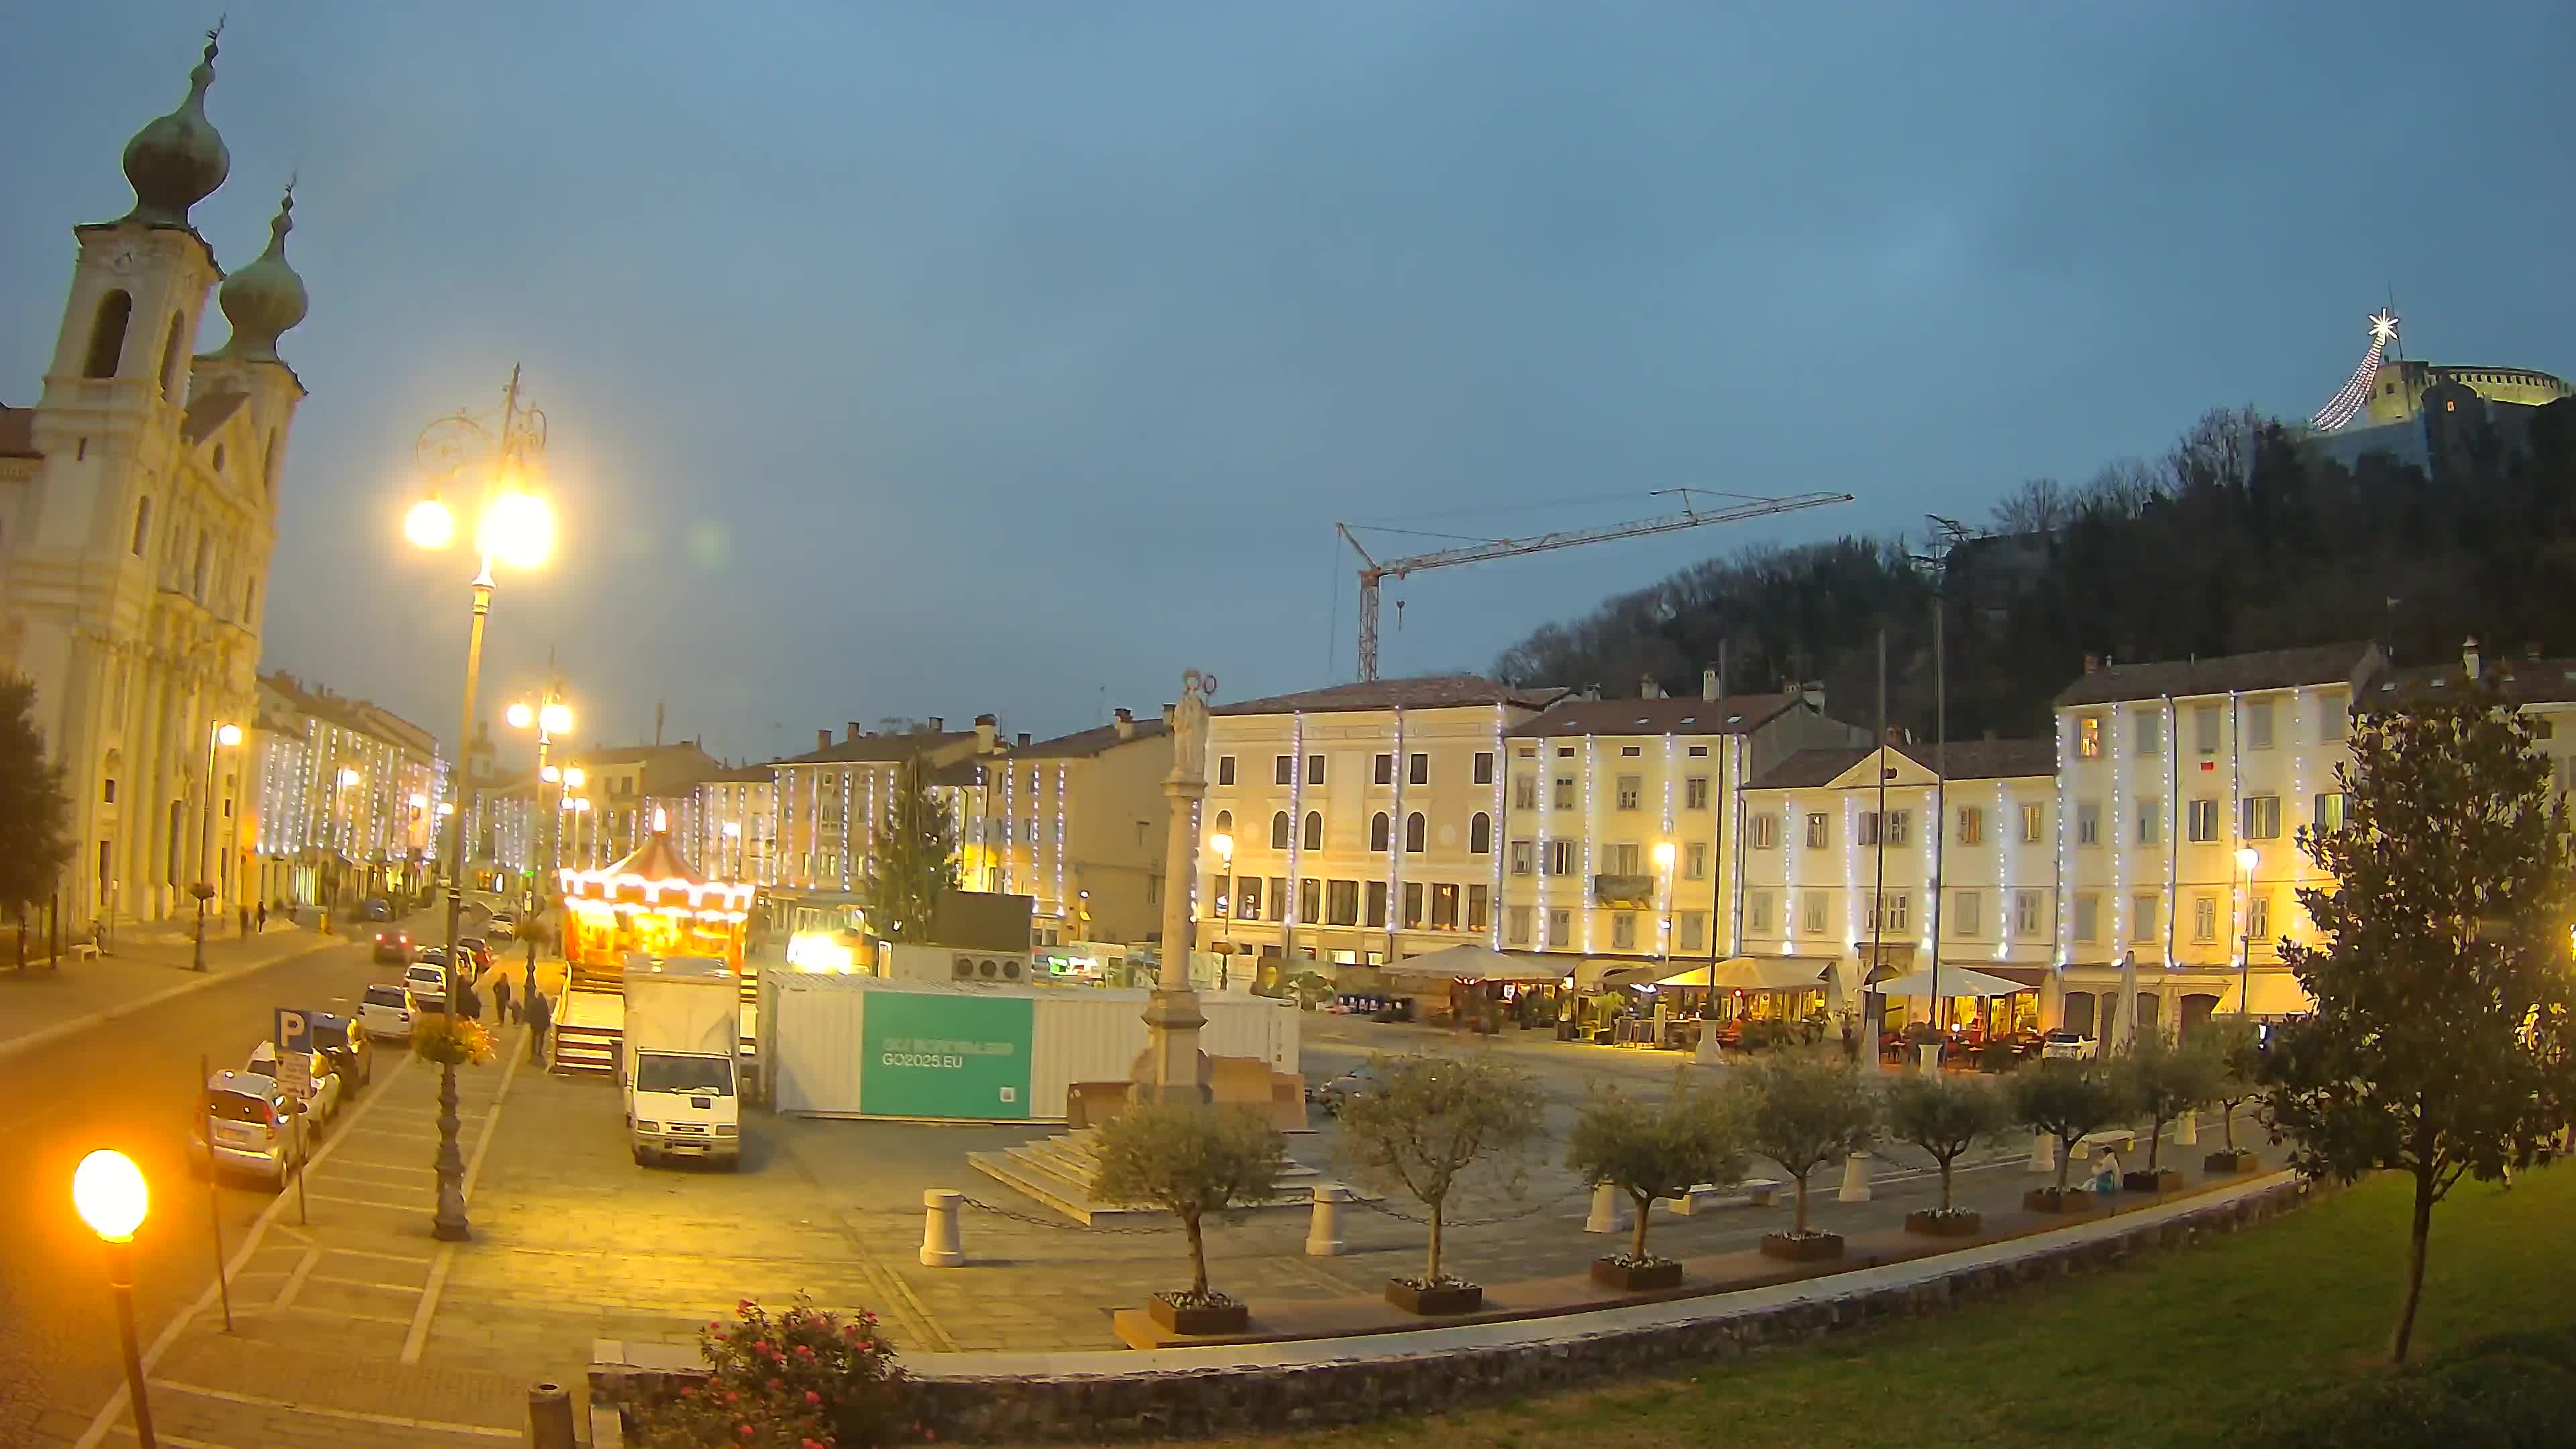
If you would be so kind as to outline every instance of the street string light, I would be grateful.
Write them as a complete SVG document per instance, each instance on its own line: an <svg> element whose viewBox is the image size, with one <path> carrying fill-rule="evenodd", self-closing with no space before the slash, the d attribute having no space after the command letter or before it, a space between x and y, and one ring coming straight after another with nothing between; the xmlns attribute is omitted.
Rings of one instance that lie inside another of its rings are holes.
<svg viewBox="0 0 2576 1449"><path fill-rule="evenodd" d="M495 588L494 561L525 571L540 566L551 552L555 528L551 508L537 492L534 475L546 441L545 414L521 403L520 368L513 366L497 427L489 428L462 412L431 422L416 439L415 456L431 489L408 513L404 532L415 546L442 550L456 538L457 523L444 494L462 484L475 490L477 509L471 537L479 566L470 583L472 603L462 696L459 755L450 767L456 785L447 818L446 1000L451 1014L460 1002L455 967L465 876L465 823L471 811L473 782L463 757L474 735L479 672L486 622ZM472 1236L464 1199L455 1062L442 1062L433 1236L442 1241L465 1241Z"/></svg>

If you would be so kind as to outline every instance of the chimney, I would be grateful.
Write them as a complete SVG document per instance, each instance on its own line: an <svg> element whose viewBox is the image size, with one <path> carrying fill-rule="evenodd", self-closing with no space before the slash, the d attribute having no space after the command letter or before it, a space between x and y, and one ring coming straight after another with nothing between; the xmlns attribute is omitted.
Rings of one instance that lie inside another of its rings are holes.
<svg viewBox="0 0 2576 1449"><path fill-rule="evenodd" d="M828 728L817 728L817 750L827 750L833 742Z"/></svg>
<svg viewBox="0 0 2576 1449"><path fill-rule="evenodd" d="M1029 732L1018 732L1015 736L1015 747L1026 749L1031 743L1031 736Z"/></svg>
<svg viewBox="0 0 2576 1449"><path fill-rule="evenodd" d="M927 729L929 733L938 734L945 732L945 717L933 716L927 720Z"/></svg>
<svg viewBox="0 0 2576 1449"><path fill-rule="evenodd" d="M863 730L859 721L847 721L845 725L845 741L854 742L862 738Z"/></svg>
<svg viewBox="0 0 2576 1449"><path fill-rule="evenodd" d="M1114 728L1118 738L1125 741L1134 737L1134 722L1131 708L1121 707L1114 710Z"/></svg>
<svg viewBox="0 0 2576 1449"><path fill-rule="evenodd" d="M1655 678L1650 672L1641 677L1640 699L1654 699L1661 697L1661 690Z"/></svg>
<svg viewBox="0 0 2576 1449"><path fill-rule="evenodd" d="M990 754L996 749L998 717L990 712L976 716L975 723L977 742L976 750L980 754Z"/></svg>
<svg viewBox="0 0 2576 1449"><path fill-rule="evenodd" d="M2103 660L2099 654L2088 653L2083 656L2083 669L2086 674L2097 672L2103 667Z"/></svg>
<svg viewBox="0 0 2576 1449"><path fill-rule="evenodd" d="M1825 710L1826 695L1825 686L1821 680L1800 685L1797 690L1803 702L1821 713Z"/></svg>
<svg viewBox="0 0 2576 1449"><path fill-rule="evenodd" d="M2472 636L2465 639L2462 648L2462 658L2464 673L2468 680L2474 681L2480 679L2481 665L2478 641Z"/></svg>
<svg viewBox="0 0 2576 1449"><path fill-rule="evenodd" d="M1722 697L1722 688L1718 672L1713 666L1703 670L1701 698L1705 701L1716 701Z"/></svg>
<svg viewBox="0 0 2576 1449"><path fill-rule="evenodd" d="M1891 748L1901 746L1904 742L1904 732L1900 727L1890 726L1886 729L1883 741L1884 745Z"/></svg>

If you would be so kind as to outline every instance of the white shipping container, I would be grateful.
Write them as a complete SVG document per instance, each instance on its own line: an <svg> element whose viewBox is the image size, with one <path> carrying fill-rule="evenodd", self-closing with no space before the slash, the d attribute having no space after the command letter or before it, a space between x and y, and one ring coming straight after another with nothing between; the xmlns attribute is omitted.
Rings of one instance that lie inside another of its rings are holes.
<svg viewBox="0 0 2576 1449"><path fill-rule="evenodd" d="M760 1047L769 1071L773 1106L780 1112L828 1116L871 1116L861 1091L867 1001L884 993L1028 999L1034 1002L1027 1121L1063 1121L1073 1083L1124 1080L1147 1043L1142 1014L1150 996L1145 991L1055 988L960 987L831 974L764 972L761 978ZM1259 1059L1281 1074L1297 1072L1299 1014L1293 1005L1259 997L1203 997L1202 1049L1207 1055Z"/></svg>

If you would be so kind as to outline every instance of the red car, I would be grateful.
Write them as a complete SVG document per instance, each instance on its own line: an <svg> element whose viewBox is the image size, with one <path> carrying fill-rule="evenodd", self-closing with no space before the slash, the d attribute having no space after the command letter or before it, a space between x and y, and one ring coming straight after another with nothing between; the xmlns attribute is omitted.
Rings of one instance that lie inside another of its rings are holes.
<svg viewBox="0 0 2576 1449"><path fill-rule="evenodd" d="M380 963L409 964L413 958L413 945L407 933L395 931L380 931L374 936L373 960Z"/></svg>

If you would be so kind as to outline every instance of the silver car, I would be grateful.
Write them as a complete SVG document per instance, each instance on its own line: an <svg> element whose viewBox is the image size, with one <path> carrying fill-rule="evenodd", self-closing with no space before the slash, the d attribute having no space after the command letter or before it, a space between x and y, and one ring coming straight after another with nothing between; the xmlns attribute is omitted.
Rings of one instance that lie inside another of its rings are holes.
<svg viewBox="0 0 2576 1449"><path fill-rule="evenodd" d="M298 1107L277 1091L276 1079L244 1072L217 1071L202 1091L198 1119L189 1135L190 1156L194 1164L250 1175L282 1188L304 1149L294 1125Z"/></svg>

